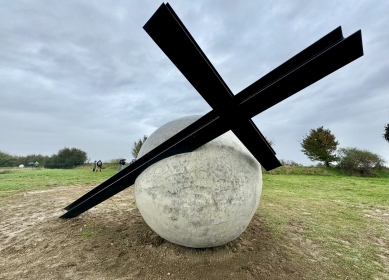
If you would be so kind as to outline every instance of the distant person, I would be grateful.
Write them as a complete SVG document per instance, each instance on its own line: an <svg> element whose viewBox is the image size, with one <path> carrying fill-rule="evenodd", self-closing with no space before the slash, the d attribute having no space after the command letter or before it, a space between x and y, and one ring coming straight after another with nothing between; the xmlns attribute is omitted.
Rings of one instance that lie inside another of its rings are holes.
<svg viewBox="0 0 389 280"><path fill-rule="evenodd" d="M97 167L100 171L101 173L102 166L102 162L100 159L97 163ZM97 168L96 171L97 173Z"/></svg>
<svg viewBox="0 0 389 280"><path fill-rule="evenodd" d="M97 163L96 159L93 164L93 172L95 172L97 164Z"/></svg>
<svg viewBox="0 0 389 280"><path fill-rule="evenodd" d="M34 165L37 169L39 166L39 162L37 160L34 164Z"/></svg>
<svg viewBox="0 0 389 280"><path fill-rule="evenodd" d="M125 159L121 159L119 162L118 168L119 170L123 170L125 165Z"/></svg>
<svg viewBox="0 0 389 280"><path fill-rule="evenodd" d="M126 161L125 163L126 159L122 159L122 171L125 167Z"/></svg>
<svg viewBox="0 0 389 280"><path fill-rule="evenodd" d="M28 164L32 169L34 166L34 162L29 162Z"/></svg>

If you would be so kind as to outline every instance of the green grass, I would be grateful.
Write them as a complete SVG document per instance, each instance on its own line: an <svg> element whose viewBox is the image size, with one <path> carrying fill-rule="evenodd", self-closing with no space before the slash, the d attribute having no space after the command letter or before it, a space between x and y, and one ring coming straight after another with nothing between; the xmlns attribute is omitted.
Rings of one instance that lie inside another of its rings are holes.
<svg viewBox="0 0 389 280"><path fill-rule="evenodd" d="M81 236L83 238L89 238L96 235L99 232L93 228L95 228L96 227L92 224L85 224L83 228L82 227Z"/></svg>
<svg viewBox="0 0 389 280"><path fill-rule="evenodd" d="M263 189L260 206L258 212L265 216L268 225L276 236L286 236L292 225L296 223L300 226L302 242L313 242L322 258L322 264L332 278L347 279L346 275L352 279L373 279L388 272L388 263L384 263L379 256L383 249L376 245L376 240L384 240L388 247L388 218L383 217L372 217L373 213L389 212L389 183L387 178L369 178L338 176L275 175L263 174Z"/></svg>
<svg viewBox="0 0 389 280"><path fill-rule="evenodd" d="M42 189L58 186L96 185L104 181L118 172L116 169L110 168L103 169L102 172L92 172L91 168L60 169L46 169L42 168L34 169L29 168L19 169L11 168L13 169L0 169L0 196L9 195L19 191Z"/></svg>
<svg viewBox="0 0 389 280"><path fill-rule="evenodd" d="M284 240L284 244L279 245L287 247L292 227L298 225L299 229L297 234L303 244L313 244L310 250L315 252L321 263L324 275L330 279L381 279L383 275L388 274L389 264L384 262L378 255L387 255L377 243L381 242L384 246L389 247L388 234L388 218L376 213L389 213L389 183L387 171L381 173L380 177L375 178L357 177L346 176L335 168L311 167L290 167L286 166L263 174L263 190L258 213L261 214L274 235ZM115 163L100 172L91 172L91 166L69 170L49 169L0 169L0 197L12 195L17 192L35 189L43 189L58 186L97 185L118 172ZM96 233L85 228L81 234L85 239ZM299 259L298 254L294 253L291 258Z"/></svg>

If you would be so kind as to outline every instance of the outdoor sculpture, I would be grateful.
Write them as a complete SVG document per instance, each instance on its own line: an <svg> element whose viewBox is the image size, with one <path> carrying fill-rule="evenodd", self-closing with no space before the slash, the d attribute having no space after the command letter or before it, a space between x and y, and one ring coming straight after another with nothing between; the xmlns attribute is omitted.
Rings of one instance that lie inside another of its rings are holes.
<svg viewBox="0 0 389 280"><path fill-rule="evenodd" d="M145 154L132 164L95 188L65 208L68 211L60 218L71 218L77 216L135 183L138 177L143 180L143 171L162 160L177 155L191 152L231 130L257 161L268 171L281 165L272 149L254 123L251 118L278 103L363 55L361 31L355 33L347 38L343 38L341 28L337 28L254 83L234 96L173 10L169 4L162 4L145 25L144 29L214 110L209 112ZM185 245L196 247L216 246L223 243L211 241L208 245Z"/></svg>

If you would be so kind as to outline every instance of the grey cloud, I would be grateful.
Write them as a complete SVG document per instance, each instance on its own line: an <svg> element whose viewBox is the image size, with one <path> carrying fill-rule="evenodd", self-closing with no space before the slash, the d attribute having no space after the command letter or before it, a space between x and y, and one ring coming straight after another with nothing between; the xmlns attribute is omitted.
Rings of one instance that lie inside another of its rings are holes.
<svg viewBox="0 0 389 280"><path fill-rule="evenodd" d="M36 153L51 154L64 146L76 146L86 151L93 158L109 159L122 156L131 159L131 143L144 134L150 134L162 124L182 116L204 114L210 110L209 106L186 80L141 27L162 3L158 1L61 1L9 1L1 3L0 34L0 117L11 120L0 124L0 150L18 154ZM306 47L338 26L342 24L345 37L362 28L365 56L259 115L253 119L265 135L273 139L279 157L309 163L308 159L301 153L298 141L311 129L322 125L333 130L342 145L369 149L385 156L386 144L382 138L383 126L388 122L387 97L389 62L389 38L386 31L389 23L388 9L389 5L386 1L348 1L300 1L193 2L171 1L171 5L234 93L238 92Z"/></svg>

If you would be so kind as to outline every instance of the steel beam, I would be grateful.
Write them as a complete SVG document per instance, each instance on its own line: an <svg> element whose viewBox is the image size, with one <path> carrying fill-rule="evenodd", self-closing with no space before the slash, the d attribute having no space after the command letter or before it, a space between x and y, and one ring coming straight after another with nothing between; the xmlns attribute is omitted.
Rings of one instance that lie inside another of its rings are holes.
<svg viewBox="0 0 389 280"><path fill-rule="evenodd" d="M159 8L145 25L144 29L172 62L181 72L213 109L218 111L218 115L224 119L229 119L230 116L238 117L234 113L238 104L234 101L234 97L232 93L217 71L190 34L169 4L159 6ZM242 137L242 143L248 143L247 147L250 151L261 164L275 168L281 165L275 156L274 150L272 149L253 122L249 119L240 119L240 126L250 130L244 137L243 130L237 128L235 132L240 132L238 138ZM249 145L249 142L257 141L256 144ZM268 158L272 164L265 162Z"/></svg>
<svg viewBox="0 0 389 280"><path fill-rule="evenodd" d="M239 105L239 112L249 118L253 117L305 88L344 66L363 55L361 31L359 30L347 38L319 53L315 56L302 63L291 71L275 80L253 93L247 94L249 97L242 100ZM237 100L243 92L237 95Z"/></svg>
<svg viewBox="0 0 389 280"><path fill-rule="evenodd" d="M331 32L239 93L234 96L180 20L168 4L163 4L146 24L145 29L183 74L214 109L210 112L157 147L120 172L107 180L65 208L68 212L60 218L69 218L77 216L121 191L133 184L136 178L144 169L158 161L173 155L192 151L231 129L253 154L256 159L268 170L280 165L274 155L275 153L253 122L251 118L317 81L363 55L361 32L358 31L344 40L340 27ZM182 56L175 53L178 49L165 38L178 39L179 45L197 59L188 61L186 56ZM187 67L187 63L193 63L199 71L193 71ZM205 81L212 85L207 89L201 81L205 74Z"/></svg>

